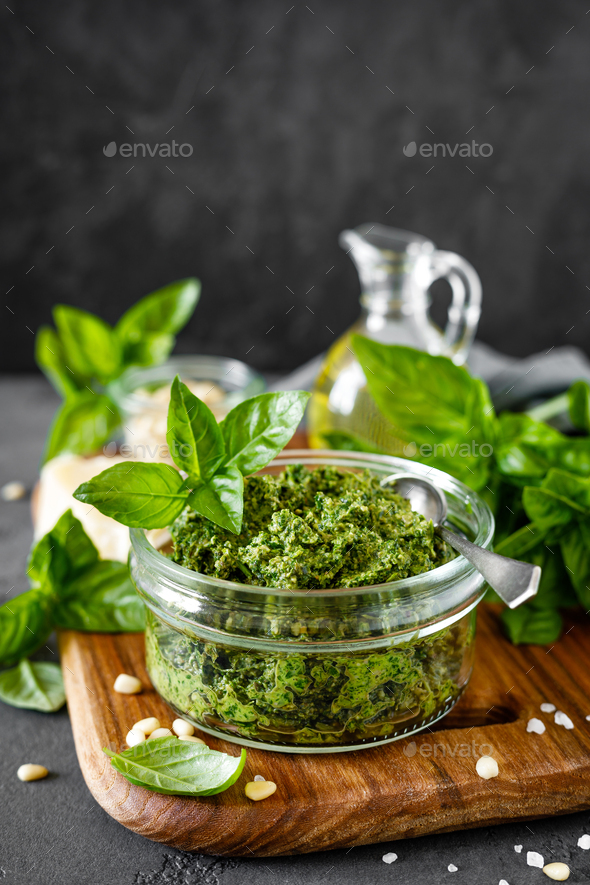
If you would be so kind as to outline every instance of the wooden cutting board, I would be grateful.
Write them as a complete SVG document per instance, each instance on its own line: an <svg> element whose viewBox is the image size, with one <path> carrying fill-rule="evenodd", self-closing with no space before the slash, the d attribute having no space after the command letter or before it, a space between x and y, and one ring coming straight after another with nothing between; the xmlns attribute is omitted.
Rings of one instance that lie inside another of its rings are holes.
<svg viewBox="0 0 590 885"><path fill-rule="evenodd" d="M163 725L169 725L175 716L151 687L145 668L142 635L109 635L62 632L60 641L65 683L77 754L86 783L99 804L115 819L136 833L177 848L227 856L273 856L319 851L590 809L590 724L585 718L590 712L590 619L581 612L570 617L563 636L553 647L514 647L500 634L496 609L482 604L479 611L476 663L470 686L456 708L434 728L388 745L350 753L308 756L249 749L246 769L237 783L219 796L197 799L163 796L132 785L112 769L101 748L123 749L126 733L137 720L156 715ZM278 789L271 798L255 804L244 796L244 785L258 774L276 782ZM140 695L126 696L113 692L114 679L121 671L139 676L146 688ZM475 773L476 754L491 751L499 764L500 776L486 782ZM539 710L542 702L551 702L570 717L575 727L568 731ZM238 746L203 735L210 747L238 756ZM543 735L526 733L529 718L539 717L548 727Z"/></svg>

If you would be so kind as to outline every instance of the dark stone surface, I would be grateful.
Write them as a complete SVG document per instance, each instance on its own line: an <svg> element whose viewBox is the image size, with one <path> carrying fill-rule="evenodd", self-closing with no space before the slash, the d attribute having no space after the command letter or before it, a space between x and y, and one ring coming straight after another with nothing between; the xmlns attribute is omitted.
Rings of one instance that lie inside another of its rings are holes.
<svg viewBox="0 0 590 885"><path fill-rule="evenodd" d="M0 367L11 370L32 368L32 331L49 319L51 305L61 299L98 312L111 321L140 296L173 279L196 273L204 281L203 299L179 347L244 357L258 367L290 369L326 347L357 314L357 274L335 242L339 230L371 219L430 235L440 247L457 251L472 262L482 277L485 307L479 337L515 356L566 343L588 348L590 198L588 93L590 88L589 18L582 0L474 0L470 3L430 0L315 0L307 5L286 0L176 0L172 3L71 0L24 0L2 8L1 60L4 113L0 150L4 179L0 247L6 305L0 331ZM474 141L493 145L492 157L404 157L401 147L410 142L460 143ZM102 147L113 141L159 144L173 140L193 146L191 157L104 157Z"/></svg>
<svg viewBox="0 0 590 885"><path fill-rule="evenodd" d="M174 851L133 834L109 817L92 799L79 770L66 709L52 715L20 710L0 704L0 790L0 880L15 885L247 885L265 885L280 881L283 885L338 884L381 885L392 882L402 885L434 885L444 881L458 885L497 885L502 878L512 885L547 882L541 871L526 866L526 850L538 851L547 859L570 863L572 885L590 881L590 853L576 847L580 834L590 831L590 813L449 834L312 855L258 860L222 860ZM45 429L58 400L42 378L0 378L0 485L18 478L31 489L35 482ZM32 536L28 500L12 503L0 502L0 599L5 599L26 589L25 562ZM42 782L22 783L15 777L18 766L28 760L48 766L52 775ZM384 854L394 851L399 857L391 866L381 862ZM524 845L521 855L514 852L514 844ZM449 873L449 863L459 868Z"/></svg>

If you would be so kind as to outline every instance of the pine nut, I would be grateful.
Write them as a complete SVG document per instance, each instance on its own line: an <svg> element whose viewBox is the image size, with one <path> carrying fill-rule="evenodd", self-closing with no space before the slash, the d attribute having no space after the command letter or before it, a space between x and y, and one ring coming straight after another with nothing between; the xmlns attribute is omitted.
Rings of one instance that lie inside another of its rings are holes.
<svg viewBox="0 0 590 885"><path fill-rule="evenodd" d="M482 756L477 760L476 767L476 771L479 776L485 779L489 779L498 776L499 772L498 763L493 757L487 756Z"/></svg>
<svg viewBox="0 0 590 885"><path fill-rule="evenodd" d="M565 863L557 862L556 862L545 865L543 871L550 879L558 881L564 881L568 879L570 874L570 869Z"/></svg>
<svg viewBox="0 0 590 885"><path fill-rule="evenodd" d="M245 787L245 793L248 798L254 801L260 801L274 794L277 788L275 783L267 781L248 782Z"/></svg>
<svg viewBox="0 0 590 885"><path fill-rule="evenodd" d="M179 737L184 735L186 736L190 736L194 734L194 726L191 724L181 719L176 719L172 724L172 729Z"/></svg>
<svg viewBox="0 0 590 885"><path fill-rule="evenodd" d="M7 483L0 489L0 493L3 499L8 502L22 499L26 494L26 488L20 481L13 481L8 483Z"/></svg>
<svg viewBox="0 0 590 885"><path fill-rule="evenodd" d="M137 722L133 725L132 729L138 729L143 732L146 736L150 735L152 732L160 727L160 721L155 717L148 717Z"/></svg>
<svg viewBox="0 0 590 885"><path fill-rule="evenodd" d="M161 727L154 730L150 735L148 739L150 740L162 737L168 737L173 736L171 730L167 728Z"/></svg>
<svg viewBox="0 0 590 885"><path fill-rule="evenodd" d="M179 735L179 739L181 740L198 743L199 744L207 746L205 742L201 739L197 737L195 737L191 735Z"/></svg>
<svg viewBox="0 0 590 885"><path fill-rule="evenodd" d="M125 674L119 674L116 679L114 685L114 690L119 693L128 694L136 694L142 691L142 683L138 678Z"/></svg>
<svg viewBox="0 0 590 885"><path fill-rule="evenodd" d="M136 725L127 733L126 740L127 746L132 747L138 745L146 740L146 736L145 732Z"/></svg>
<svg viewBox="0 0 590 885"><path fill-rule="evenodd" d="M37 780L44 778L48 775L48 769L41 765L28 763L20 766L17 771L17 776L21 781L25 782Z"/></svg>

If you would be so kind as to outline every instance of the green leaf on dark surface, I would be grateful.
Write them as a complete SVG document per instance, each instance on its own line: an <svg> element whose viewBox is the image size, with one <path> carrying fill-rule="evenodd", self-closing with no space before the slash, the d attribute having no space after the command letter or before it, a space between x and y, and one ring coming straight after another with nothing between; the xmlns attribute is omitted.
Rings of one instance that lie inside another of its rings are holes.
<svg viewBox="0 0 590 885"><path fill-rule="evenodd" d="M224 459L225 453L225 445L220 428L211 410L176 376L172 384L166 437L171 456L178 467L188 473L191 479L206 481L210 479Z"/></svg>
<svg viewBox="0 0 590 885"><path fill-rule="evenodd" d="M38 365L59 394L64 398L84 387L83 379L79 378L77 383L75 374L67 367L61 342L55 330L48 326L42 326L38 329L35 339L35 358Z"/></svg>
<svg viewBox="0 0 590 885"><path fill-rule="evenodd" d="M12 706L44 712L54 712L60 709L64 704L66 699L61 669L59 665L51 662L31 662L24 658L16 667L0 672L0 700Z"/></svg>
<svg viewBox="0 0 590 885"><path fill-rule="evenodd" d="M149 529L166 527L171 524L186 506L188 493L184 481L178 472L170 466L162 463L151 463L138 462L134 464L125 463L113 465L89 481L81 484L73 494L76 499L95 507L102 513L127 526Z"/></svg>
<svg viewBox="0 0 590 885"><path fill-rule="evenodd" d="M52 594L41 587L36 587L9 600L0 607L0 666L8 666L31 654L46 642L52 628Z"/></svg>
<svg viewBox="0 0 590 885"><path fill-rule="evenodd" d="M284 447L290 440L302 419L310 394L305 391L283 391L285 392L264 393L246 400L234 407L220 424L226 450L225 464L237 468L244 475L252 474L267 465Z"/></svg>
<svg viewBox="0 0 590 885"><path fill-rule="evenodd" d="M58 601L53 612L55 627L92 632L142 632L145 626L145 608L131 580L127 564L108 560L98 562L60 588Z"/></svg>
<svg viewBox="0 0 590 885"><path fill-rule="evenodd" d="M580 380L572 384L567 393L570 420L574 426L590 434L590 386L586 381Z"/></svg>
<svg viewBox="0 0 590 885"><path fill-rule="evenodd" d="M232 756L212 750L203 745L170 737L163 737L143 742L119 754L114 754L105 748L104 752L110 757L112 767L132 783L150 790L168 795L193 796L208 796L222 792L236 782L243 770L246 760L246 751L242 748L240 756Z"/></svg>
<svg viewBox="0 0 590 885"><path fill-rule="evenodd" d="M514 644L531 644L544 645L554 642L558 639L562 629L563 623L562 617L555 608L538 608L532 603L526 603L514 609L504 609L501 615L501 621L508 636Z"/></svg>
<svg viewBox="0 0 590 885"><path fill-rule="evenodd" d="M97 316L77 308L62 304L54 307L53 314L55 323L63 349L65 360L75 374L89 378L96 378L102 383L106 383L119 373L121 366L121 350L119 341L112 328Z"/></svg>
<svg viewBox="0 0 590 885"><path fill-rule="evenodd" d="M56 412L49 429L42 459L43 463L63 452L85 455L97 452L109 441L117 430L121 422L117 408L108 396L87 391L82 391L65 399Z"/></svg>
<svg viewBox="0 0 590 885"><path fill-rule="evenodd" d="M198 484L189 496L188 503L196 512L223 528L238 534L241 530L243 511L243 492L244 482L240 471L234 467L222 467L208 482Z"/></svg>
<svg viewBox="0 0 590 885"><path fill-rule="evenodd" d="M116 334L121 342L123 350L123 359L125 364L149 365L163 362L168 356L174 346L175 336L186 324L192 315L200 296L200 283L197 279L189 278L168 285L141 299L122 316L115 328Z"/></svg>

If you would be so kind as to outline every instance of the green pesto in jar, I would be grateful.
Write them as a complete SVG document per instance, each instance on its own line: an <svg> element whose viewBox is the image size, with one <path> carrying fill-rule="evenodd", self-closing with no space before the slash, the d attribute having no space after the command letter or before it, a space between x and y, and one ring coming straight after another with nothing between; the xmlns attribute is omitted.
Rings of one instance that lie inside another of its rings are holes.
<svg viewBox="0 0 590 885"><path fill-rule="evenodd" d="M289 465L281 475L252 476L245 480L243 526L239 536L225 530L187 508L171 527L174 542L173 561L204 574L236 582L285 589L313 589L370 586L413 576L430 570L454 557L453 553L435 532L431 521L411 509L409 501L380 485L379 479L367 471L360 473L345 472L333 467L320 467L310 470L302 465Z"/></svg>
<svg viewBox="0 0 590 885"><path fill-rule="evenodd" d="M382 614L323 608L320 600L311 611L309 589L362 587L389 582L430 571L455 555L434 532L433 525L369 471L354 474L331 467L308 468L293 464L277 475L259 475L245 479L243 527L239 535L230 534L187 508L171 527L174 562L209 576L269 588L268 602L256 609L233 606L229 589L227 606L218 606L213 620L220 641L200 636L198 627L190 628L191 612L180 612L183 627L168 624L149 611L146 632L146 658L154 688L181 714L221 733L270 745L324 746L355 746L409 732L437 718L455 702L468 678L471 666L474 613L430 635L411 634L385 645L372 640L395 631ZM293 590L293 603L281 609L272 595L272 587ZM407 612L406 623L412 623L412 597L403 596L398 602ZM264 650L247 640L253 636L268 638ZM395 596L395 584L386 591Z"/></svg>

